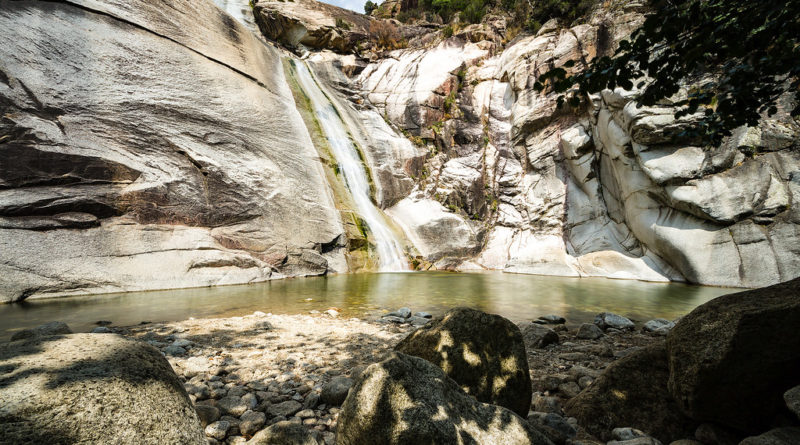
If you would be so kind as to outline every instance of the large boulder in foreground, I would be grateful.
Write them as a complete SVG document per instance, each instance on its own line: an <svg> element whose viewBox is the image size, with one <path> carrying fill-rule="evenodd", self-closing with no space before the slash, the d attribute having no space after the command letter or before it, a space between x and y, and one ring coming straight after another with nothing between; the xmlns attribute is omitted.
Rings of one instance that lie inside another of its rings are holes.
<svg viewBox="0 0 800 445"><path fill-rule="evenodd" d="M800 278L777 285L723 296L700 306L682 319L668 335L666 343L670 369L669 389L684 412L697 420L716 422L742 431L757 433L763 431L776 414L785 409L783 393L800 383L800 336L797 331L800 321Z"/></svg>
<svg viewBox="0 0 800 445"><path fill-rule="evenodd" d="M182 384L162 354L151 345L124 339L118 335L73 334L61 336L44 337L0 344L0 443L42 443L55 444L80 443L149 444L176 443L185 444L206 444L206 439L192 404Z"/></svg>
<svg viewBox="0 0 800 445"><path fill-rule="evenodd" d="M520 444L551 445L550 441L527 422L509 410L502 407L479 402L463 392L457 383L444 374L440 368L423 359L399 353L394 353L385 360L367 367L353 387L343 405L338 419L336 444L344 445L384 444L388 445L413 444L432 444L443 445L469 443L476 444Z"/></svg>
<svg viewBox="0 0 800 445"><path fill-rule="evenodd" d="M627 426L641 430L665 443L693 436L697 423L683 416L667 387L669 371L664 343L660 342L637 351L611 364L591 385L565 405L565 413L578 419L578 423L592 434L606 441L612 440L612 429L616 427Z"/></svg>
<svg viewBox="0 0 800 445"><path fill-rule="evenodd" d="M422 358L440 367L446 375L456 381L464 391L480 401L505 407L523 416L527 416L531 401L532 394L529 369L525 347L520 329L512 322L500 316L468 308L454 308L408 336L395 347L397 351Z"/></svg>

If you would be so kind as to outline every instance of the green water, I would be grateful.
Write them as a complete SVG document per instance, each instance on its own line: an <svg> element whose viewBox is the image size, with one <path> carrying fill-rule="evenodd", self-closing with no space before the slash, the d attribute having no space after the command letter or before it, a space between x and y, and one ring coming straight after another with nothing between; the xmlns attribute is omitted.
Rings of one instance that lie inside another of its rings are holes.
<svg viewBox="0 0 800 445"><path fill-rule="evenodd" d="M325 277L278 280L261 284L86 296L34 301L0 306L0 338L6 338L17 330L56 320L67 322L76 332L89 331L97 320L110 320L116 325L131 325L146 321L171 321L205 317L245 315L257 310L282 314L307 313L312 310L323 311L331 307L338 308L343 316L376 317L385 311L407 306L414 310L437 314L455 306L468 306L505 316L515 321L529 320L545 314L555 313L566 317L570 325L587 321L600 311L612 311L642 322L657 317L672 319L687 313L700 304L736 289L592 278L572 278L510 274L498 272L474 273L421 272L417 273L388 273L354 274Z"/></svg>

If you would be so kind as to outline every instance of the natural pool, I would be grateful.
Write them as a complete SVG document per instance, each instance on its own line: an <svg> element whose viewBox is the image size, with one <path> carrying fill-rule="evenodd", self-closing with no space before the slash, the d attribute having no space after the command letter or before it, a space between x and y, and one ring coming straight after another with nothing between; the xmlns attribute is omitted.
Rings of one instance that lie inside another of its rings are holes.
<svg viewBox="0 0 800 445"><path fill-rule="evenodd" d="M116 325L131 325L145 321L158 322L217 316L245 315L257 310L275 313L307 313L312 310L323 311L334 306L344 316L377 316L385 311L407 306L413 310L440 313L451 307L463 305L502 315L516 321L529 320L548 313L563 315L572 324L590 321L597 312L606 311L619 313L640 321L658 317L672 319L687 313L697 306L720 295L737 291L737 289L595 278L579 278L510 274L499 272L468 273L432 272L409 273L373 273L279 280L263 283L246 285L98 295L33 301L0 306L0 338L7 339L14 331L55 320L67 322L75 332L90 331L98 320L110 320Z"/></svg>

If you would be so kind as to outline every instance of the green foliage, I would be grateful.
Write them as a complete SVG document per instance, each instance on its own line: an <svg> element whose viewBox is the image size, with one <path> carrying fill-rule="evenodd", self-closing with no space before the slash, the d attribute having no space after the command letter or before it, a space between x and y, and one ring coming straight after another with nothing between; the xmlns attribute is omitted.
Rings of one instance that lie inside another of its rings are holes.
<svg viewBox="0 0 800 445"><path fill-rule="evenodd" d="M457 91L453 89L446 97L444 101L444 110L448 113L452 111L454 105L455 105L457 97Z"/></svg>
<svg viewBox="0 0 800 445"><path fill-rule="evenodd" d="M479 23L485 14L488 7L492 6L494 0L456 0L420 0L415 9L419 11L431 11L440 17L446 23L452 19L455 13L460 12L462 20L472 23Z"/></svg>
<svg viewBox="0 0 800 445"><path fill-rule="evenodd" d="M535 33L539 30L544 23L553 18L559 19L564 24L568 25L573 23L580 18L585 17L598 2L598 0L580 0L576 1L556 0L537 0L531 4L533 9L530 11L526 26L528 30ZM504 4L511 3L511 8L517 7L516 3L520 3L521 0L514 1L512 0L503 0Z"/></svg>
<svg viewBox="0 0 800 445"><path fill-rule="evenodd" d="M374 10L378 8L378 4L371 1L372 0L367 0L365 4L364 5L365 14L370 15Z"/></svg>
<svg viewBox="0 0 800 445"><path fill-rule="evenodd" d="M450 25L446 25L442 30L442 31L444 38L448 38L452 36L454 31L453 32L453 27Z"/></svg>
<svg viewBox="0 0 800 445"><path fill-rule="evenodd" d="M743 125L756 126L762 115L774 115L778 110L778 98L787 91L794 92L795 100L792 116L800 116L800 32L800 2L793 0L754 1L744 0L656 0L653 11L629 41L622 41L613 56L596 58L582 71L569 76L564 68L556 68L541 76L535 86L539 91L549 85L555 92L566 93L559 97L559 106L566 102L576 106L590 93L617 86L630 90L635 87L642 91L637 100L640 105L651 106L678 93L682 83L694 84L686 99L678 102L677 118L700 112L699 124L673 135L680 138L693 138L707 144L716 145L735 128ZM712 80L694 81L704 74L712 74Z"/></svg>
<svg viewBox="0 0 800 445"><path fill-rule="evenodd" d="M348 22L341 18L337 18L336 17L335 22L336 27L346 30L350 30L352 26Z"/></svg>

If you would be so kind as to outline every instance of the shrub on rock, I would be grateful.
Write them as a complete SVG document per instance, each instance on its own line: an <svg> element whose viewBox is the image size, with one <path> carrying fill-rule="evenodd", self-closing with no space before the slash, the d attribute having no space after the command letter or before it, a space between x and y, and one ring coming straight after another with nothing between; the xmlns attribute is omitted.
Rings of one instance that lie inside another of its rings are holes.
<svg viewBox="0 0 800 445"><path fill-rule="evenodd" d="M636 351L612 364L587 388L565 405L564 409L567 414L577 418L580 425L592 434L606 441L613 439L611 434L613 427L628 426L641 430L665 443L692 436L697 424L691 420L683 416L667 387L669 371L664 343L657 343Z"/></svg>
<svg viewBox="0 0 800 445"><path fill-rule="evenodd" d="M206 438L195 410L181 382L160 352L146 343L127 340L117 335L72 334L54 337L42 337L0 345L0 401L0 443L89 443L146 444L178 443L185 444L206 444Z"/></svg>
<svg viewBox="0 0 800 445"><path fill-rule="evenodd" d="M468 308L456 308L435 319L426 326L412 333L396 346L397 351L422 358L440 367L446 375L456 381L464 391L480 401L505 407L523 416L527 416L532 396L529 367L522 334L516 325L503 317Z"/></svg>
<svg viewBox="0 0 800 445"><path fill-rule="evenodd" d="M354 385L343 405L338 419L336 443L342 445L383 444L387 445L424 444L448 445L465 443L488 444L551 445L551 442L526 421L511 411L502 407L480 402L468 395L438 367L423 359L394 352L389 358L366 368Z"/></svg>
<svg viewBox="0 0 800 445"><path fill-rule="evenodd" d="M668 334L666 343L669 359L670 373L669 388L683 411L696 420L715 422L737 429L754 433L762 432L779 411L785 410L783 393L800 382L800 335L796 335L800 322L800 278L778 285L722 296L700 306L682 319Z"/></svg>

